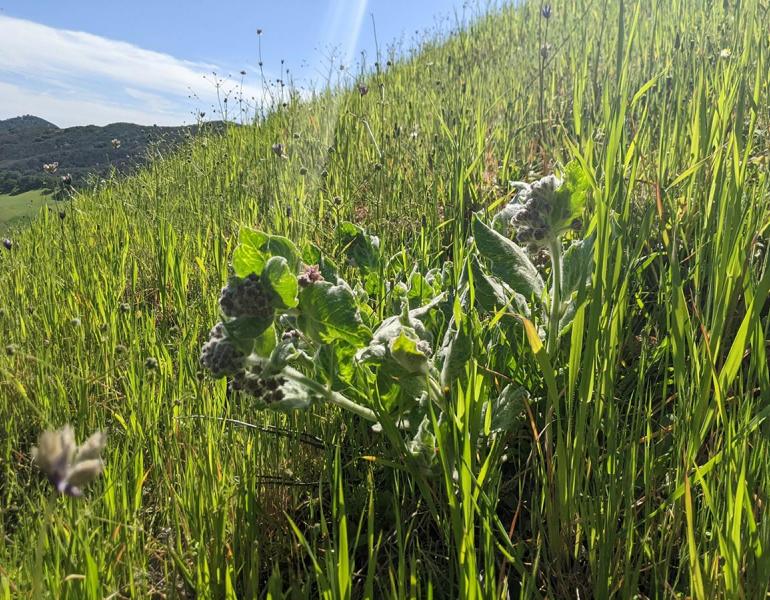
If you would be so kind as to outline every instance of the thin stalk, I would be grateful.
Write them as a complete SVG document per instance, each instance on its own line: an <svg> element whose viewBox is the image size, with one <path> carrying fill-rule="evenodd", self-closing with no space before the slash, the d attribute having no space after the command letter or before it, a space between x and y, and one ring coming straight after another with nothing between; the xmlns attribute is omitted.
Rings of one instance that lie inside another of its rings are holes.
<svg viewBox="0 0 770 600"><path fill-rule="evenodd" d="M44 577L43 558L45 543L52 518L57 496L56 489L49 494L46 504L45 512L40 524L35 554L35 568L32 574L32 598L38 598L42 597L42 589Z"/></svg>
<svg viewBox="0 0 770 600"><path fill-rule="evenodd" d="M354 402L343 395L328 388L291 367L287 366L282 369L281 375L305 386L311 389L327 401L356 414L359 416L372 422L378 422L378 418L373 411Z"/></svg>
<svg viewBox="0 0 770 600"><path fill-rule="evenodd" d="M555 237L549 241L549 246L551 261L551 267L552 287L550 297L551 302L547 345L547 349L550 356L554 356L557 348L560 316L561 310L562 263L562 251L560 239Z"/></svg>

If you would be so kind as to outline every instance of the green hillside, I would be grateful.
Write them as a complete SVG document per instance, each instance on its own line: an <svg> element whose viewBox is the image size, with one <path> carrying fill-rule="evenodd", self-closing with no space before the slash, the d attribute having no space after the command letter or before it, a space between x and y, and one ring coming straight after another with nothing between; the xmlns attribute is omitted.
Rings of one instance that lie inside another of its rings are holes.
<svg viewBox="0 0 770 600"><path fill-rule="evenodd" d="M770 11L766 0L564 0L544 16L537 1L492 13L403 58L382 56L359 87L287 103L260 125L197 138L135 174L74 198L64 220L46 210L0 254L0 577L0 598L169 598L761 598L769 591L770 475L768 333L768 178ZM239 278L252 271L269 295L270 312L226 328L226 338L265 356L272 346L287 350L281 379L261 372L262 402L276 399L263 388L278 381L281 401L312 404L300 410L274 411L201 368L198 358L215 322L239 238L234 269ZM104 472L79 499L56 494L30 458L41 432L70 423L79 442L98 429L108 433ZM548 214L548 222L525 227L510 181L534 182L554 172L566 180L553 194L545 183L521 193ZM545 235L550 243L529 253L525 242ZM402 312L430 303L424 314Z"/></svg>
<svg viewBox="0 0 770 600"><path fill-rule="evenodd" d="M5 232L15 225L20 225L38 213L40 208L48 204L53 204L52 197L39 190L33 190L22 194L10 195L0 195L0 233Z"/></svg>

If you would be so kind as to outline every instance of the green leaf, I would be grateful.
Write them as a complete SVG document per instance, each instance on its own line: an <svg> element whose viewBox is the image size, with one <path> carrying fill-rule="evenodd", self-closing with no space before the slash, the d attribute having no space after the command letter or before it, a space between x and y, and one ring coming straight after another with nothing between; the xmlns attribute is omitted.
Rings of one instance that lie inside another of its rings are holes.
<svg viewBox="0 0 770 600"><path fill-rule="evenodd" d="M379 263L379 237L368 234L363 228L347 221L340 224L337 229L340 239L343 251L348 258L352 265L367 271L375 269Z"/></svg>
<svg viewBox="0 0 770 600"><path fill-rule="evenodd" d="M277 343L277 337L274 324L271 323L269 327L254 340L253 345L252 352L262 357L270 356L274 349Z"/></svg>
<svg viewBox="0 0 770 600"><path fill-rule="evenodd" d="M443 363L440 378L441 386L448 386L463 374L465 365L472 355L472 342L467 330L467 325L464 321L457 329L448 329L445 335L443 345L439 353L443 358Z"/></svg>
<svg viewBox="0 0 770 600"><path fill-rule="evenodd" d="M485 431L488 433L495 433L510 432L514 430L517 421L524 411L524 401L528 398L529 394L524 388L511 385L505 387L497 398L485 402L482 410L482 414L485 425Z"/></svg>
<svg viewBox="0 0 770 600"><path fill-rule="evenodd" d="M285 258L292 272L296 273L299 267L300 259L299 254L295 246L289 239L282 236L271 235L244 226L239 233L239 243L233 254L233 266L235 273L238 277L245 277L253 273L259 276L269 258L273 256L281 256Z"/></svg>
<svg viewBox="0 0 770 600"><path fill-rule="evenodd" d="M407 328L402 328L400 334L390 342L389 347L390 353L394 360L410 374L423 373L427 373L428 367L428 356L418 345L421 341L415 333Z"/></svg>
<svg viewBox="0 0 770 600"><path fill-rule="evenodd" d="M583 240L573 242L564 254L563 259L563 278L562 293L564 297L568 297L576 292L580 294L590 279L593 268L593 254L594 248L595 234Z"/></svg>
<svg viewBox="0 0 770 600"><path fill-rule="evenodd" d="M370 337L370 332L364 325L361 319L353 292L345 285L336 285L326 281L321 281L301 289L299 295L299 304L300 314L298 318L298 324L300 329L313 340L319 343L329 343L339 339L354 345L362 345L367 343Z"/></svg>
<svg viewBox="0 0 770 600"><path fill-rule="evenodd" d="M270 287L282 305L278 308L293 308L297 306L298 302L298 285L297 278L291 270L288 261L282 256L273 256L267 262L261 276L263 283Z"/></svg>
<svg viewBox="0 0 770 600"><path fill-rule="evenodd" d="M470 266L473 282L476 305L484 311L493 313L503 307L510 306L512 311L529 316L530 310L526 299L520 294L513 291L497 278L486 273L480 265L476 256L470 256Z"/></svg>
<svg viewBox="0 0 770 600"><path fill-rule="evenodd" d="M556 203L553 216L554 221L553 225L557 231L565 229L569 227L573 219L579 217L583 211L591 184L590 179L578 161L573 160L566 167L563 176L563 183L556 193Z"/></svg>
<svg viewBox="0 0 770 600"><path fill-rule="evenodd" d="M407 449L412 456L421 460L426 465L430 465L436 460L436 438L430 430L431 421L426 415L421 422L414 437L407 445Z"/></svg>
<svg viewBox="0 0 770 600"><path fill-rule="evenodd" d="M224 322L225 329L227 332L227 337L244 353L249 354L253 352L255 347L255 343L260 336L270 328L273 322L272 315L268 318L248 317L239 318Z"/></svg>
<svg viewBox="0 0 770 600"><path fill-rule="evenodd" d="M501 278L512 290L521 294L528 299L534 296L539 299L542 295L544 286L543 280L523 249L485 224L475 214L472 227L476 245L480 254L490 262L490 268L494 274Z"/></svg>
<svg viewBox="0 0 770 600"><path fill-rule="evenodd" d="M261 249L267 240L268 236L261 232L244 227L240 229L239 238L239 244L234 251L232 263L236 276L244 278L253 273L260 275L267 260L267 255Z"/></svg>

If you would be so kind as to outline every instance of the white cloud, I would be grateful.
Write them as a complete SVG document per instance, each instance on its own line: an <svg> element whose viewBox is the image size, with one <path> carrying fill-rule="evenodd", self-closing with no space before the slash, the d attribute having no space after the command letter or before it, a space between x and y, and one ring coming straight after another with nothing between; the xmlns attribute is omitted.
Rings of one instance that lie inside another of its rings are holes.
<svg viewBox="0 0 770 600"><path fill-rule="evenodd" d="M216 103L216 92L212 80L212 71L221 72L216 65L179 59L170 55L141 48L131 44L83 32L58 29L25 20L0 15L0 119L23 114L35 114L62 126L91 123L102 124L118 121L129 121L144 124L178 124L192 121L193 110L200 109L210 112L209 105ZM244 97L262 97L261 88L243 85Z"/></svg>

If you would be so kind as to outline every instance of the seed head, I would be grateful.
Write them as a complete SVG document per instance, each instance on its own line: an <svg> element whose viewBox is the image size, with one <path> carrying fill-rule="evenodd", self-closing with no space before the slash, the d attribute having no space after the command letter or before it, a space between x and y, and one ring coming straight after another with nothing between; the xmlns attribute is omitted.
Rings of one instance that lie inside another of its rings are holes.
<svg viewBox="0 0 770 600"><path fill-rule="evenodd" d="M6 238L3 240L3 244L6 249L6 250L10 251L11 250L13 246L13 242L10 239Z"/></svg>
<svg viewBox="0 0 770 600"><path fill-rule="evenodd" d="M281 158L285 158L284 150L284 146L280 143L276 143L272 145L272 149L273 153L277 156Z"/></svg>
<svg viewBox="0 0 770 600"><path fill-rule="evenodd" d="M148 357L145 361L144 365L147 370L154 371L158 369L159 367L159 363L157 359L153 357Z"/></svg>
<svg viewBox="0 0 770 600"><path fill-rule="evenodd" d="M103 464L101 453L106 444L106 435L101 432L97 432L90 436L81 446L77 447L75 442L74 433L71 426L67 425L57 431L45 431L40 435L37 446L32 449L32 455L33 461L47 477L49 481L59 493L75 497L82 496L82 487L92 481L102 472Z"/></svg>
<svg viewBox="0 0 770 600"><path fill-rule="evenodd" d="M552 14L552 10L550 4L544 4L541 10L541 15L545 20L550 19L550 18Z"/></svg>
<svg viewBox="0 0 770 600"><path fill-rule="evenodd" d="M363 84L362 84L358 86L359 93L362 97L363 96L367 95L369 90L367 86Z"/></svg>
<svg viewBox="0 0 770 600"><path fill-rule="evenodd" d="M303 176L307 175L308 171L306 167L302 167L299 169L299 173L302 177Z"/></svg>

